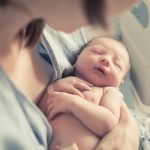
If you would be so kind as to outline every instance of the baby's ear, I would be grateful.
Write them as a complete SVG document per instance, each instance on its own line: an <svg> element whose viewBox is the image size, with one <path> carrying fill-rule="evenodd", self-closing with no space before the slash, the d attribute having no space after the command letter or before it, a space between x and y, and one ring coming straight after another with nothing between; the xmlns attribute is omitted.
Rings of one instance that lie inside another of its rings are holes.
<svg viewBox="0 0 150 150"><path fill-rule="evenodd" d="M76 57L76 58L75 65L78 60L79 56L79 53Z"/></svg>
<svg viewBox="0 0 150 150"><path fill-rule="evenodd" d="M78 60L79 55L78 53L77 58Z"/></svg>
<svg viewBox="0 0 150 150"><path fill-rule="evenodd" d="M124 78L121 82L122 85L124 82Z"/></svg>
<svg viewBox="0 0 150 150"><path fill-rule="evenodd" d="M76 60L74 64L73 65L74 68L79 57L79 55L77 55L76 58Z"/></svg>

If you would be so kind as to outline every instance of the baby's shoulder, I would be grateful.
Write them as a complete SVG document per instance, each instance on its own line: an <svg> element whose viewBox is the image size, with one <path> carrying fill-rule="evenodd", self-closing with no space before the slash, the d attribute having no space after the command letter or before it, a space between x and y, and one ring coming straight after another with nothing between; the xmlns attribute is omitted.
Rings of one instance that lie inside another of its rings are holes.
<svg viewBox="0 0 150 150"><path fill-rule="evenodd" d="M119 88L114 87L110 86L106 86L108 87L103 87L103 93L112 92L120 92Z"/></svg>
<svg viewBox="0 0 150 150"><path fill-rule="evenodd" d="M104 87L100 87L94 86L92 87L92 91L103 91L104 89Z"/></svg>
<svg viewBox="0 0 150 150"><path fill-rule="evenodd" d="M119 88L108 86L109 87L104 87L103 92L103 94L109 93L113 93L116 94L114 93L118 94L123 97L123 95L119 89Z"/></svg>

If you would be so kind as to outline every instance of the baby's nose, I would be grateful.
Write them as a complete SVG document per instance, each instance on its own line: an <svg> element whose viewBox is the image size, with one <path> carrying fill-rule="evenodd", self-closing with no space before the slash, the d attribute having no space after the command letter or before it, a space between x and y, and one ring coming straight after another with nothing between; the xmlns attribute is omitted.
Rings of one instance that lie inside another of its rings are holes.
<svg viewBox="0 0 150 150"><path fill-rule="evenodd" d="M106 58L100 58L100 63L104 66L108 67L109 65L110 64L108 59Z"/></svg>

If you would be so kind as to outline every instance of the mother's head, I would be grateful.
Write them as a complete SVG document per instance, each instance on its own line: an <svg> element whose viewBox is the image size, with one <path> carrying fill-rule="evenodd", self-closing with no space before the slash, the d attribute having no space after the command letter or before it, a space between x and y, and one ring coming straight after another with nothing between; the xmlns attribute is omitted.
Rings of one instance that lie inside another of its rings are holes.
<svg viewBox="0 0 150 150"><path fill-rule="evenodd" d="M7 21L7 18L14 21L17 19L18 22L22 20L23 21L24 20L28 21L34 18L45 18L48 22L49 20L50 24L57 28L61 30L67 31L72 30L80 26L82 26L90 23L93 24L99 24L104 27L108 24L108 19L116 15L124 10L128 8L133 4L139 0L128 0L124 1L118 0L69 0L18 0L0 0L0 12L6 17L2 17L6 19L0 19L3 20Z"/></svg>
<svg viewBox="0 0 150 150"><path fill-rule="evenodd" d="M0 36L1 34L0 41L0 55L2 54L2 50L8 48L3 48L15 38L17 37L25 39L25 45L34 45L38 41L44 26L45 20L53 27L59 30L65 31L66 32L70 32L79 27L90 24L100 25L103 27L107 27L109 19L124 10L128 8L133 4L139 0L128 0L124 1L118 0L0 0Z"/></svg>

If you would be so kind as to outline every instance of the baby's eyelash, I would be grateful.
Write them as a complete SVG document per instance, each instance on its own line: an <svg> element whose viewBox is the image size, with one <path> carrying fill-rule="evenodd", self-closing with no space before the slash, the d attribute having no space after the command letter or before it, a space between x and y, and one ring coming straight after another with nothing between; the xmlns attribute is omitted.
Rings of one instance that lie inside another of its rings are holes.
<svg viewBox="0 0 150 150"><path fill-rule="evenodd" d="M96 53L98 54L102 54L101 55L105 54L105 51L100 49L96 49L92 51Z"/></svg>
<svg viewBox="0 0 150 150"><path fill-rule="evenodd" d="M114 63L115 66L120 70L121 70L121 66L116 63Z"/></svg>

